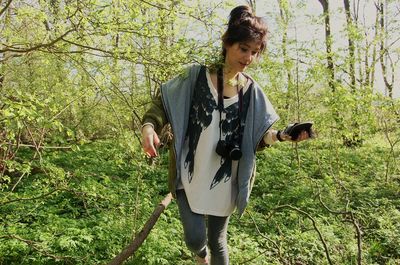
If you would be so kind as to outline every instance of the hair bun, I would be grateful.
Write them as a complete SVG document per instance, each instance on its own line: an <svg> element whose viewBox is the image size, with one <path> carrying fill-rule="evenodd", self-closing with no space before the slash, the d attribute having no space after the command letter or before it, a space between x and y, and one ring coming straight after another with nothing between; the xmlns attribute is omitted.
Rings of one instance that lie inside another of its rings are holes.
<svg viewBox="0 0 400 265"><path fill-rule="evenodd" d="M260 44L259 54L264 50L266 46L267 32L267 26L261 17L256 16L253 12L251 7L246 5L242 5L234 8L230 13L228 27L221 39L223 44L222 54L225 59L226 53L226 48L236 43L256 42Z"/></svg>
<svg viewBox="0 0 400 265"><path fill-rule="evenodd" d="M240 5L242 6L238 6L231 11L228 26L233 26L238 25L242 23L247 20L251 20L254 17L253 12L250 6L244 5Z"/></svg>

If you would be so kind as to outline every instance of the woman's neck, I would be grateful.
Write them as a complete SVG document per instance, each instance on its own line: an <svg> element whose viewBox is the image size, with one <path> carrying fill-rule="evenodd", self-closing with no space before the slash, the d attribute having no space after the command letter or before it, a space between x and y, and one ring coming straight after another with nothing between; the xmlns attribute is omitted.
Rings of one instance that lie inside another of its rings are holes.
<svg viewBox="0 0 400 265"><path fill-rule="evenodd" d="M228 67L230 66L225 66L227 67L224 67L223 71L224 77L224 81L228 82L230 80L236 80L238 78L238 74L241 73L230 68Z"/></svg>

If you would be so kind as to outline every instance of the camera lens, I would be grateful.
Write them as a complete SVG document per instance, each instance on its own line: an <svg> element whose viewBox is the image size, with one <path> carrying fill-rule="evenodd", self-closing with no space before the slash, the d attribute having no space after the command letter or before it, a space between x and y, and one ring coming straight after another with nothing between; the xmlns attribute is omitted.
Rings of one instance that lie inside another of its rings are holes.
<svg viewBox="0 0 400 265"><path fill-rule="evenodd" d="M226 158L228 154L227 152L226 143L225 141L221 140L217 143L216 149L216 153L222 157Z"/></svg>
<svg viewBox="0 0 400 265"><path fill-rule="evenodd" d="M239 148L235 146L235 147L232 148L229 155L232 160L238 160L242 157L242 153L240 149Z"/></svg>

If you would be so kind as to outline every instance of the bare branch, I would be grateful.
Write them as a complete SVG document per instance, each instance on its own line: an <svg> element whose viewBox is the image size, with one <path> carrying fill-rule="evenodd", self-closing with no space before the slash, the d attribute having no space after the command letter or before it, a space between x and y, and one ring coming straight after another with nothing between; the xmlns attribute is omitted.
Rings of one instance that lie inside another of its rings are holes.
<svg viewBox="0 0 400 265"><path fill-rule="evenodd" d="M357 264L360 265L362 264L362 232L357 220L356 219L352 211L338 211L330 209L322 200L321 195L321 193L318 194L319 200L320 202L325 209L329 212L333 214L340 215L346 215L350 217L351 222L355 228L356 229L357 239L357 245L358 249L357 256Z"/></svg>
<svg viewBox="0 0 400 265"><path fill-rule="evenodd" d="M4 8L0 10L0 18L1 16L8 8L12 2L14 0L8 0L8 1L4 7Z"/></svg>
<svg viewBox="0 0 400 265"><path fill-rule="evenodd" d="M282 256L282 254L280 250L280 248L277 243L268 237L263 234L260 230L251 212L248 212L256 229L258 234L265 239L273 244L276 249L278 253L279 259L281 260L282 264L285 264L286 262ZM241 263L242 264L244 264L248 262L253 260L258 257L259 256L252 258L251 259ZM264 252L260 254L261 256Z"/></svg>
<svg viewBox="0 0 400 265"><path fill-rule="evenodd" d="M310 219L313 225L314 229L317 233L323 245L325 252L325 254L329 264L331 265L333 264L331 259L330 257L329 250L326 243L325 239L323 237L321 232L317 226L315 219L308 213L298 208L291 205L280 205L273 209L271 214L272 216L273 212L286 208L288 208L304 215L309 219Z"/></svg>

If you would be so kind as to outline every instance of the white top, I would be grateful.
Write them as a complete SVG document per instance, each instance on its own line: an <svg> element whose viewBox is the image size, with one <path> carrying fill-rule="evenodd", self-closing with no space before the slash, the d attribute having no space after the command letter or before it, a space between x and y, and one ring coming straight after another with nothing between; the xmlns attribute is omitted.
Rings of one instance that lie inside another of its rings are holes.
<svg viewBox="0 0 400 265"><path fill-rule="evenodd" d="M229 216L235 210L235 202L237 195L237 161L232 161L232 175L224 178L215 186L211 187L214 177L221 166L221 157L216 152L216 147L219 140L219 127L220 115L218 109L215 108L212 114L212 120L208 127L204 128L200 135L194 157L194 167L191 181L189 181L189 175L187 166L185 164L185 158L189 148L188 140L185 141L181 159L182 169L181 182L186 194L191 210L196 213L218 216ZM207 70L206 76L209 89L216 104L218 104L218 94L211 81L209 72ZM232 97L224 99L224 107L226 108L232 104L238 102L238 94ZM249 79L243 90L243 94L246 92L251 82ZM222 113L222 120L225 120L225 113Z"/></svg>

